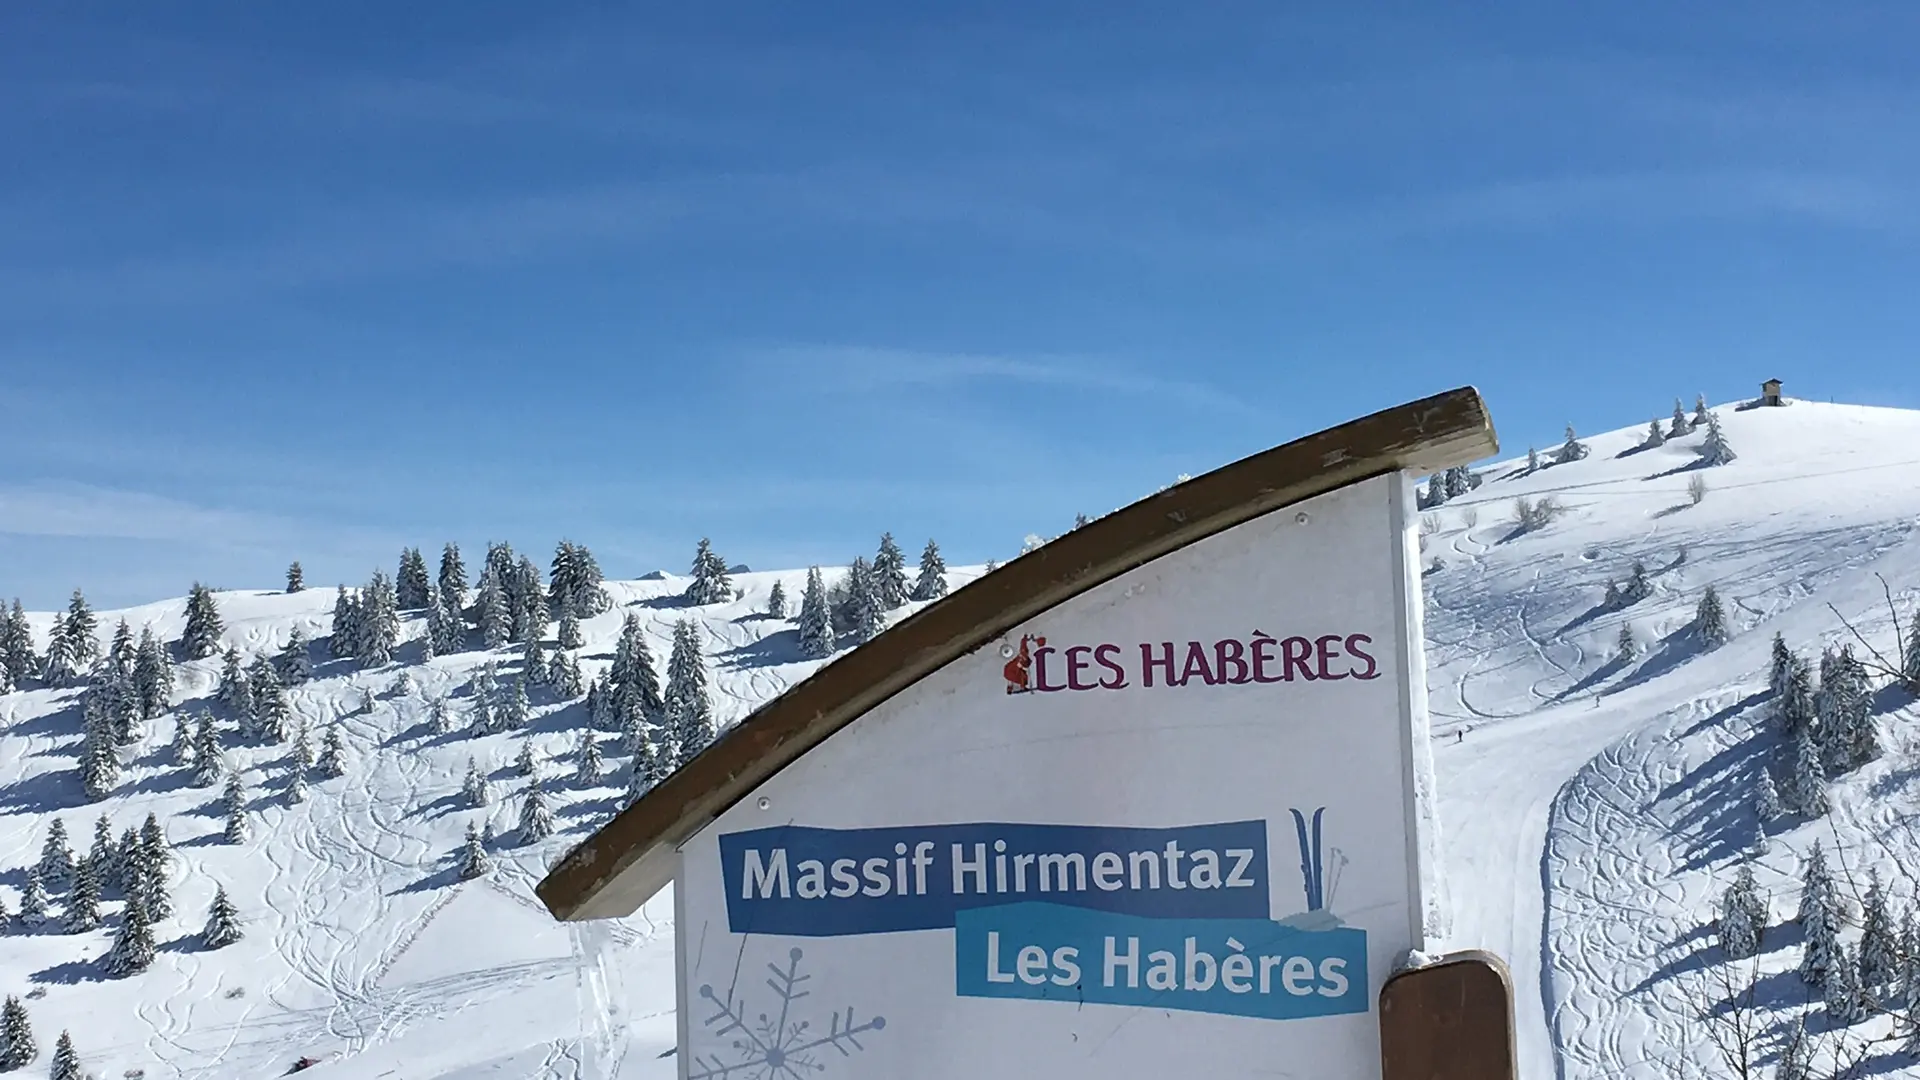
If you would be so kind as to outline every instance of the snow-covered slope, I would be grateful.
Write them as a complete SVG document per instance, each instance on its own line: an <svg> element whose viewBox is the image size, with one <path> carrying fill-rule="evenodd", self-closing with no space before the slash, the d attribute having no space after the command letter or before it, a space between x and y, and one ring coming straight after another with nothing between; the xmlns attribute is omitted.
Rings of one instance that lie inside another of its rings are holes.
<svg viewBox="0 0 1920 1080"><path fill-rule="evenodd" d="M1427 631L1454 946L1490 947L1510 960L1518 986L1524 1076L1673 1076L1677 1057L1713 1060L1692 1010L1698 978L1719 963L1700 927L1752 830L1746 777L1770 745L1759 700L1774 631L1806 653L1844 632L1830 603L1884 649L1893 645L1877 572L1891 582L1904 619L1919 585L1920 413L1796 402L1786 409L1718 410L1737 461L1690 471L1700 434L1636 453L1643 427L1590 438L1587 459L1527 473L1519 460L1486 468L1482 486L1430 513ZM330 1058L308 1075L325 1077L673 1076L672 901L663 895L630 920L556 925L530 895L545 865L615 810L624 782L623 758L609 754L607 780L583 789L570 779L583 706L540 699L526 731L480 737L434 734L425 719L431 696L462 697L482 661L514 659L477 650L421 663L413 645L384 670L330 662L290 698L311 729L339 719L350 751L346 776L313 783L308 802L285 801L286 747L233 748L252 800L253 840L236 846L222 840L218 790L195 788L166 752L175 716L190 715L216 685L218 659L180 665L174 713L154 724L113 797L84 801L73 763L80 730L76 690L32 689L0 697L0 896L11 910L54 816L84 848L102 811L118 832L155 811L179 854L174 917L160 926L161 957L145 974L109 980L97 968L113 926L84 934L14 932L0 938L0 991L25 995L43 1051L65 1027L97 1075L255 1077L282 1073L301 1054ZM604 669L625 613L639 613L662 659L676 619L693 617L705 631L717 719L729 724L808 673L791 622L759 616L774 581L798 597L805 572L741 574L742 600L684 609L684 578L609 583L614 609L585 623L587 670ZM1916 754L1905 697L1881 695L1888 756L1837 782L1831 817L1779 832L1762 863L1778 917L1791 913L1796 856L1820 834L1853 866L1882 864L1900 908L1914 901ZM296 625L314 640L329 632L333 591L219 593L227 640L249 653L279 648ZM508 766L526 740L536 747L562 829L553 839L519 847L512 838L521 783ZM1724 595L1736 635L1724 648L1699 654L1683 632L1707 583ZM490 816L501 839L492 877L459 883L452 862L468 823ZM192 944L217 884L225 886L245 918L246 939L214 953ZM174 639L184 623L182 600L101 614L103 637L120 617ZM1599 610L1607 579L1624 579L1636 558L1652 570L1653 595L1622 611ZM1513 500L1550 494L1567 510L1546 528L1515 534ZM470 810L458 794L470 754L495 771L495 805ZM1769 971L1793 965L1793 936L1776 930L1767 939ZM1612 661L1623 619L1646 649L1626 665ZM1791 975L1769 982L1769 1001L1798 1001ZM390 694L397 670L413 674L415 693ZM1710 486L1699 506L1685 492L1696 474ZM1908 1063L1888 1056L1873 1066L1884 1074ZM43 644L51 612L33 620Z"/></svg>

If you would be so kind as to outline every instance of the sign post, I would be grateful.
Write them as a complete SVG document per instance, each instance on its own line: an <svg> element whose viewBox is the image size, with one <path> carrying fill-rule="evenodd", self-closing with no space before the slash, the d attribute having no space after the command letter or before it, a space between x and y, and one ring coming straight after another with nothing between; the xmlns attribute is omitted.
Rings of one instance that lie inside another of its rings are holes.
<svg viewBox="0 0 1920 1080"><path fill-rule="evenodd" d="M772 701L575 850L538 887L562 919L625 914L670 881L675 885L681 1075L691 1080L820 1074L852 1078L1286 1073L1321 1078L1382 1077L1382 993L1399 957L1427 947L1433 834L1412 477L1491 454L1496 444L1477 393L1464 389L1374 415L1219 469L1087 525L956 591Z"/></svg>

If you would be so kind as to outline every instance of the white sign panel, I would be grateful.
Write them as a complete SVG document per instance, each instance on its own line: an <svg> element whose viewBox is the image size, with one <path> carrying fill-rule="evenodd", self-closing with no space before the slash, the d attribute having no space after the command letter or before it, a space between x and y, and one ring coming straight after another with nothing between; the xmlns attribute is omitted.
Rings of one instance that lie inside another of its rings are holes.
<svg viewBox="0 0 1920 1080"><path fill-rule="evenodd" d="M1304 1076L1324 1080L1378 1076L1377 992L1397 955L1422 943L1413 742L1426 728L1408 481L1397 475L1366 481L1242 524L1118 577L1032 620L1004 641L949 664L804 754L682 846L677 886L682 1076L694 1080L811 1076L873 1078Z"/></svg>

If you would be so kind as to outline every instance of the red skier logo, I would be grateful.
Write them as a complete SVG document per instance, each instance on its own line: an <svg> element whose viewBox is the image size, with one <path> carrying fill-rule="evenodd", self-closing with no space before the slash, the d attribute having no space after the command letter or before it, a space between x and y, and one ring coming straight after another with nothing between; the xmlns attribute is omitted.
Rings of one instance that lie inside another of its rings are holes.
<svg viewBox="0 0 1920 1080"><path fill-rule="evenodd" d="M1031 679L1032 657L1031 648L1036 647L1045 647L1046 638L1029 635L1023 635L1020 642L1019 650L1004 666L1003 673L1007 683L1006 692L1010 694L1027 693L1032 691Z"/></svg>

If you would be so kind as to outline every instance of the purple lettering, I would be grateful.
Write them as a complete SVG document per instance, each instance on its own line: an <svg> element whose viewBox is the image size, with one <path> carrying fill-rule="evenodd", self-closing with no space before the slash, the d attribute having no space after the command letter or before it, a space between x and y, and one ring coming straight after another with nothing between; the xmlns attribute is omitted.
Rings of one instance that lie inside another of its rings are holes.
<svg viewBox="0 0 1920 1080"><path fill-rule="evenodd" d="M1143 659L1143 686L1151 688L1154 684L1154 671L1157 666L1164 672L1166 685L1179 686L1184 681L1175 678L1172 655L1173 647L1172 642L1163 642L1158 644L1164 655L1157 658L1153 655L1155 646L1151 643L1144 643L1140 646Z"/></svg>
<svg viewBox="0 0 1920 1080"><path fill-rule="evenodd" d="M1292 681L1297 673L1306 680L1312 680L1316 678L1311 662L1313 646L1306 638L1297 635L1289 637L1282 642L1282 649L1284 661L1284 678L1288 681Z"/></svg>
<svg viewBox="0 0 1920 1080"><path fill-rule="evenodd" d="M1113 658L1120 653L1119 646L1111 644L1102 644L1094 650L1095 661L1112 674L1112 680L1102 679L1097 685L1106 689L1119 689L1127 686L1126 673L1120 664Z"/></svg>
<svg viewBox="0 0 1920 1080"><path fill-rule="evenodd" d="M1352 634L1345 639L1346 652L1366 663L1363 671L1350 672L1355 678L1366 680L1378 677L1377 664L1373 656L1359 648L1357 643L1372 644L1370 636L1363 634Z"/></svg>
<svg viewBox="0 0 1920 1080"><path fill-rule="evenodd" d="M1250 681L1248 666L1244 658L1244 645L1237 639L1229 638L1217 642L1214 647L1216 668L1220 682L1238 685Z"/></svg>
<svg viewBox="0 0 1920 1080"><path fill-rule="evenodd" d="M1209 685L1216 685L1220 680L1208 666L1207 649L1201 642L1190 640L1181 678L1182 685L1192 678L1197 671L1203 682Z"/></svg>
<svg viewBox="0 0 1920 1080"><path fill-rule="evenodd" d="M1046 658L1057 651L1051 647L1042 647L1034 650L1033 656L1034 668L1034 681L1033 688L1037 691L1049 692L1063 690L1068 688L1062 685L1048 685L1046 677Z"/></svg>
<svg viewBox="0 0 1920 1080"><path fill-rule="evenodd" d="M1066 650L1068 688L1075 691L1091 690L1097 687L1097 683L1089 682L1083 683L1080 678L1081 674L1089 665L1089 656L1092 651L1091 647L1081 645L1071 647Z"/></svg>
<svg viewBox="0 0 1920 1080"><path fill-rule="evenodd" d="M1269 683L1282 681L1284 676L1280 674L1268 675L1269 666L1279 658L1273 653L1273 647L1278 643L1276 639L1257 630L1252 640L1253 667L1252 680L1261 683Z"/></svg>
<svg viewBox="0 0 1920 1080"><path fill-rule="evenodd" d="M1340 635L1324 635L1316 638L1316 646L1318 673L1319 679L1336 680L1348 677L1347 673L1334 674L1330 669L1330 661L1340 653L1337 647L1330 649L1328 643L1338 643L1342 640Z"/></svg>

